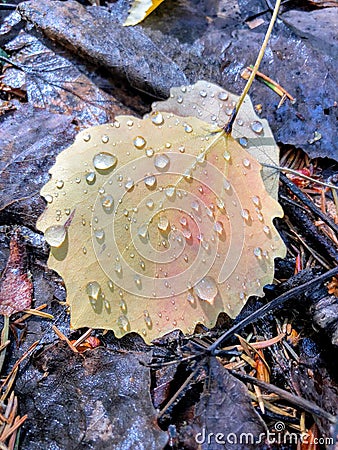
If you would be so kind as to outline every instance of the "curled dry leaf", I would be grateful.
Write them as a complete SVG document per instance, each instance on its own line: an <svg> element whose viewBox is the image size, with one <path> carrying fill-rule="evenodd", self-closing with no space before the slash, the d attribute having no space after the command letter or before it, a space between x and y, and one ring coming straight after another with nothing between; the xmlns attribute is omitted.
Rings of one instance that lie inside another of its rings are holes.
<svg viewBox="0 0 338 450"><path fill-rule="evenodd" d="M52 247L48 265L65 279L72 326L113 329L118 337L135 330L149 341L174 329L190 333L198 322L213 327L220 311L224 311L232 317L237 315L250 295L263 295L263 285L272 282L274 271L274 258L285 256L285 247L272 222L273 218L282 216L282 208L266 191L261 176L261 165L232 136L227 136L221 128L192 117L186 118L158 111L143 119L121 115L114 123L90 128L78 135L73 145L58 156L49 181L41 191L49 205L37 224Z"/></svg>
<svg viewBox="0 0 338 450"><path fill-rule="evenodd" d="M8 316L24 310L30 308L33 294L33 284L28 273L26 249L19 234L17 232L13 234L10 243L10 255L5 269L1 279L0 288L0 314Z"/></svg>

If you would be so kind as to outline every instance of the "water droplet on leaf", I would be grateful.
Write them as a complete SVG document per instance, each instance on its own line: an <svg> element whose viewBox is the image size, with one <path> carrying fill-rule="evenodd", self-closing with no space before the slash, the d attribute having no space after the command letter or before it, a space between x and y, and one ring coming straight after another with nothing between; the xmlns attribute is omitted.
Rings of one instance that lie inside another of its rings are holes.
<svg viewBox="0 0 338 450"><path fill-rule="evenodd" d="M67 232L65 227L62 225L53 225L55 226L48 227L45 231L44 235L47 242L47 243L53 247L60 247L63 243L65 241Z"/></svg>
<svg viewBox="0 0 338 450"><path fill-rule="evenodd" d="M146 144L146 140L141 136L137 136L134 140L133 142L134 146L138 149L142 149L144 148Z"/></svg>
<svg viewBox="0 0 338 450"><path fill-rule="evenodd" d="M161 171L166 170L169 168L170 159L169 158L166 154L162 153L163 154L157 154L154 159L154 164L155 168Z"/></svg>
<svg viewBox="0 0 338 450"><path fill-rule="evenodd" d="M193 289L195 294L197 295L199 299L212 303L217 295L218 291L217 286L215 281L212 277L208 276L207 276L201 279L201 281L195 285Z"/></svg>
<svg viewBox="0 0 338 450"><path fill-rule="evenodd" d="M99 170L107 170L113 168L117 163L117 159L115 155L105 152L100 152L94 156L93 161L94 167Z"/></svg>

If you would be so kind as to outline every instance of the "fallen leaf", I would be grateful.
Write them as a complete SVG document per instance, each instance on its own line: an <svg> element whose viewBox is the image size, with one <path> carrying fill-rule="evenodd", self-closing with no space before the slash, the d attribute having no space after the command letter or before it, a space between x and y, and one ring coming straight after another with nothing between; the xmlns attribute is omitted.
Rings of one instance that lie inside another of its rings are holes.
<svg viewBox="0 0 338 450"><path fill-rule="evenodd" d="M110 71L115 76L127 80L130 85L141 91L161 98L168 95L171 86L187 83L187 79L179 66L163 53L163 49L155 45L142 30L129 27L125 27L121 24L113 21L109 13L102 8L87 8L75 1L47 1L31 0L20 4L18 8L23 18L33 24L45 34L48 38L69 49L77 55L84 57L87 62L91 62Z"/></svg>
<svg viewBox="0 0 338 450"><path fill-rule="evenodd" d="M55 53L34 36L22 32L16 38L6 45L6 49L11 51L11 60L21 66L22 70L12 66L6 68L2 80L5 85L18 89L26 89L29 103L37 108L44 108L53 113L70 115L77 120L81 128L99 124L113 120L115 115L130 112L127 108L121 106L115 98L100 89L87 77L83 74L67 59Z"/></svg>
<svg viewBox="0 0 338 450"><path fill-rule="evenodd" d="M217 124L222 127L228 122L233 109L239 99L238 96L212 83L200 80L196 84L179 88L172 88L170 91L170 97L164 101L153 103L152 108L153 111L164 111L186 117L191 116L196 116L200 119L211 124ZM258 117L255 111L249 96L247 96L239 112L232 131L232 137L237 140L250 154L262 164L266 164L278 166L279 162L279 149L275 141L267 120ZM267 167L262 167L262 177L267 190L271 196L277 199L279 179L278 171Z"/></svg>
<svg viewBox="0 0 338 450"><path fill-rule="evenodd" d="M265 190L260 173L262 167L238 142L218 127L192 117L184 118L170 114L156 112L144 120L129 116L119 116L115 123L91 128L79 134L74 144L58 156L55 166L50 171L52 177L41 191L49 205L37 224L52 247L48 265L65 279L72 326L112 329L118 337L132 331L142 334L147 342L176 328L190 334L198 322L212 328L221 310L233 317L237 315L250 295L263 295L263 286L272 282L274 274L274 257L285 255L285 247L272 222L273 218L282 215L281 207Z"/></svg>
<svg viewBox="0 0 338 450"><path fill-rule="evenodd" d="M133 0L128 16L123 26L132 26L137 24L141 22L163 2L163 0Z"/></svg>
<svg viewBox="0 0 338 450"><path fill-rule="evenodd" d="M53 114L48 111L22 104L18 110L13 113L6 115L1 125L0 144L0 211L2 220L6 223L10 223L14 220L16 224L21 223L34 228L37 218L43 210L44 203L39 194L40 189L48 179L46 168L52 164L57 153L69 145L75 137L76 129L71 117L58 114Z"/></svg>
<svg viewBox="0 0 338 450"><path fill-rule="evenodd" d="M35 358L35 367L31 365L25 369L25 377L16 383L16 391L19 396L20 406L25 411L33 411L24 426L21 446L28 448L38 447L49 448L52 441L59 450L79 448L108 450L119 449L158 450L164 448L167 441L167 433L161 430L156 423L156 412L151 402L149 391L150 370L140 364L140 359L145 363L149 363L149 357L145 354L133 352L124 353L107 350L101 347L79 354L72 352L65 344L61 343L56 346L49 347ZM48 372L48 376L43 378L43 372Z"/></svg>
<svg viewBox="0 0 338 450"><path fill-rule="evenodd" d="M215 450L221 448L234 450L245 449L247 450L257 448L258 443L263 444L266 430L264 423L253 407L245 385L229 373L216 358L210 358L208 376L205 387L200 400L196 408L194 423L194 430L199 430L195 434L195 439L202 450Z"/></svg>
<svg viewBox="0 0 338 450"><path fill-rule="evenodd" d="M15 232L12 237L10 243L10 253L8 261L0 282L0 314L7 316L10 316L18 312L20 312L31 307L33 292L33 285L28 270L26 249L18 232Z"/></svg>

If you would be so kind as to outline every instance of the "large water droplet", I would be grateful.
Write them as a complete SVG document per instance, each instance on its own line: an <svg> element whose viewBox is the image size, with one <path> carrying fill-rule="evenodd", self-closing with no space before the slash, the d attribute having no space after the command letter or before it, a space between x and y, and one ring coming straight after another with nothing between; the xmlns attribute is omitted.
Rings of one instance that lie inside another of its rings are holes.
<svg viewBox="0 0 338 450"><path fill-rule="evenodd" d="M157 183L156 177L153 175L149 174L144 178L144 182L147 188L148 187L150 189L154 188L156 185L156 181Z"/></svg>
<svg viewBox="0 0 338 450"><path fill-rule="evenodd" d="M63 180L59 180L56 182L56 186L58 189L62 189L64 185L64 184Z"/></svg>
<svg viewBox="0 0 338 450"><path fill-rule="evenodd" d="M263 228L264 233L268 235L270 234L270 230L271 231L269 226L265 225Z"/></svg>
<svg viewBox="0 0 338 450"><path fill-rule="evenodd" d="M260 208L261 204L260 199L258 196L253 196L252 199L253 203L256 207Z"/></svg>
<svg viewBox="0 0 338 450"><path fill-rule="evenodd" d="M247 148L248 146L248 139L245 137L240 137L238 141L240 145L244 148Z"/></svg>
<svg viewBox="0 0 338 450"><path fill-rule="evenodd" d="M114 268L115 272L119 275L123 274L122 273L122 267L120 263L118 262L116 262Z"/></svg>
<svg viewBox="0 0 338 450"><path fill-rule="evenodd" d="M104 230L100 228L101 229L96 229L94 232L94 234L96 238L99 242L104 240L105 236L105 234Z"/></svg>
<svg viewBox="0 0 338 450"><path fill-rule="evenodd" d="M228 93L221 91L223 92L219 92L218 97L218 99L222 101L226 101L228 98Z"/></svg>
<svg viewBox="0 0 338 450"><path fill-rule="evenodd" d="M229 191L231 187L231 185L229 181L225 179L224 178L223 185L224 189L227 191Z"/></svg>
<svg viewBox="0 0 338 450"><path fill-rule="evenodd" d="M129 322L126 316L124 315L120 315L117 321L117 323L118 327L122 329L123 331L127 332L129 328Z"/></svg>
<svg viewBox="0 0 338 450"><path fill-rule="evenodd" d="M208 276L206 276L198 283L196 285L193 289L199 299L212 303L217 295L218 291L217 286L215 281L212 277Z"/></svg>
<svg viewBox="0 0 338 450"><path fill-rule="evenodd" d="M159 112L155 112L151 114L151 120L153 124L158 125L162 125L164 123L164 119L162 114Z"/></svg>
<svg viewBox="0 0 338 450"><path fill-rule="evenodd" d="M214 224L214 229L219 235L223 235L222 234L224 231L223 223L219 221L216 221Z"/></svg>
<svg viewBox="0 0 338 450"><path fill-rule="evenodd" d="M192 209L197 213L201 212L200 211L200 206L198 201L193 201L191 204Z"/></svg>
<svg viewBox="0 0 338 450"><path fill-rule="evenodd" d="M87 183L90 185L94 184L96 180L96 176L95 172L91 171L87 173L86 172L85 178Z"/></svg>
<svg viewBox="0 0 338 450"><path fill-rule="evenodd" d="M147 239L148 237L148 224L145 224L141 225L138 229L138 235L143 239Z"/></svg>
<svg viewBox="0 0 338 450"><path fill-rule="evenodd" d="M241 215L245 221L249 221L250 217L250 214L248 210L247 209L243 209L241 212Z"/></svg>
<svg viewBox="0 0 338 450"><path fill-rule="evenodd" d="M251 164L250 160L248 158L244 158L242 161L243 165L245 168L249 168Z"/></svg>
<svg viewBox="0 0 338 450"><path fill-rule="evenodd" d="M93 281L86 284L86 291L91 301L97 301L99 297L101 294L101 287L99 283L95 281Z"/></svg>
<svg viewBox="0 0 338 450"><path fill-rule="evenodd" d="M169 157L165 154L164 153L162 154L157 154L154 159L154 166L159 170L167 170L169 166L170 161Z"/></svg>
<svg viewBox="0 0 338 450"><path fill-rule="evenodd" d="M114 205L114 201L113 197L109 194L105 195L101 198L101 203L103 208L105 212L110 213L112 210Z"/></svg>
<svg viewBox="0 0 338 450"><path fill-rule="evenodd" d="M223 154L224 159L227 161L228 161L231 159L231 155L230 154L226 149Z"/></svg>
<svg viewBox="0 0 338 450"><path fill-rule="evenodd" d="M170 226L170 223L167 217L166 216L162 216L159 218L158 225L158 229L163 232L167 232Z"/></svg>
<svg viewBox="0 0 338 450"><path fill-rule="evenodd" d="M107 135L103 135L101 139L102 143L106 144L107 143L109 142L109 136Z"/></svg>
<svg viewBox="0 0 338 450"><path fill-rule="evenodd" d="M65 227L62 225L53 225L55 226L48 227L45 232L44 235L46 240L48 244L54 247L60 247L63 243L65 240L67 232Z"/></svg>
<svg viewBox="0 0 338 450"><path fill-rule="evenodd" d="M53 201L53 196L48 194L46 196L45 194L45 199L47 203L52 203Z"/></svg>
<svg viewBox="0 0 338 450"><path fill-rule="evenodd" d="M146 140L141 136L137 136L133 141L134 146L138 149L142 149L144 148L146 144Z"/></svg>
<svg viewBox="0 0 338 450"><path fill-rule="evenodd" d="M253 252L256 257L260 259L262 256L262 249L260 247L256 247Z"/></svg>
<svg viewBox="0 0 338 450"><path fill-rule="evenodd" d="M146 152L146 156L148 157L152 157L154 154L154 150L151 148L147 148L145 154Z"/></svg>
<svg viewBox="0 0 338 450"><path fill-rule="evenodd" d="M184 128L185 132L190 133L194 130L193 129L189 124L185 123L184 126Z"/></svg>
<svg viewBox="0 0 338 450"><path fill-rule="evenodd" d="M170 199L174 197L176 190L176 188L174 186L170 185L165 188L165 195Z"/></svg>
<svg viewBox="0 0 338 450"><path fill-rule="evenodd" d="M185 217L181 217L180 222L182 226L186 227L187 225L187 219Z"/></svg>
<svg viewBox="0 0 338 450"><path fill-rule="evenodd" d="M148 328L151 328L152 326L152 321L150 317L149 313L146 309L144 312L144 320Z"/></svg>
<svg viewBox="0 0 338 450"><path fill-rule="evenodd" d="M263 132L263 126L261 122L259 121L254 121L253 123L252 121L251 128L255 133L260 134Z"/></svg>
<svg viewBox="0 0 338 450"><path fill-rule="evenodd" d="M192 295L194 294L188 293L187 298L187 300L190 304L194 304L195 302L195 297Z"/></svg>
<svg viewBox="0 0 338 450"><path fill-rule="evenodd" d="M135 275L134 277L134 281L137 287L140 288L142 287L142 281L140 276L139 275Z"/></svg>
<svg viewBox="0 0 338 450"><path fill-rule="evenodd" d="M134 181L130 178L128 178L124 185L126 190L129 191L133 189L134 185Z"/></svg>
<svg viewBox="0 0 338 450"><path fill-rule="evenodd" d="M113 168L117 163L117 159L115 155L105 152L100 152L94 156L93 161L94 167L99 170L107 170Z"/></svg>

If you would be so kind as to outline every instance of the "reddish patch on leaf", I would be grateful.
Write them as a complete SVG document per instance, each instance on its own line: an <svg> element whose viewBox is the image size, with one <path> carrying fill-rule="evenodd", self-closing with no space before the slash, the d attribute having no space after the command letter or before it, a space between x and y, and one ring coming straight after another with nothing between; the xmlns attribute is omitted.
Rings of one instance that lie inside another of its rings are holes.
<svg viewBox="0 0 338 450"><path fill-rule="evenodd" d="M0 314L8 316L24 310L30 308L33 294L33 284L28 274L27 265L27 256L26 249L18 232L15 232L12 237L10 243L10 255L0 283Z"/></svg>

